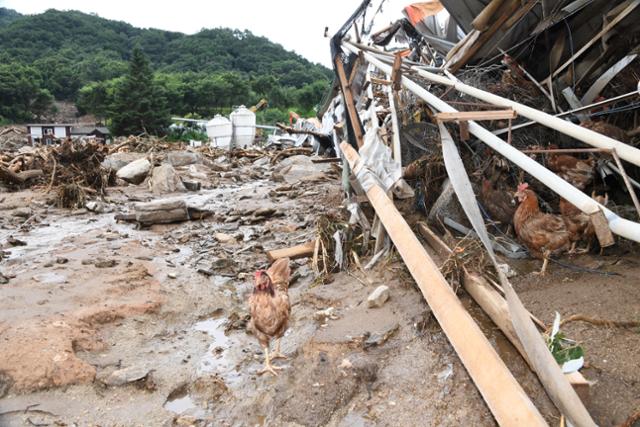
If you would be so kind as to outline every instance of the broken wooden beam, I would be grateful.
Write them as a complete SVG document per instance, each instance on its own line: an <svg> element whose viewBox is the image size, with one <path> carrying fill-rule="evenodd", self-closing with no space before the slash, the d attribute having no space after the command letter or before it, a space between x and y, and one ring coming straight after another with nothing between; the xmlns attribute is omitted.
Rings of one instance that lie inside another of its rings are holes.
<svg viewBox="0 0 640 427"><path fill-rule="evenodd" d="M545 420L520 386L459 300L442 275L438 268L382 188L375 181L366 188L366 193L372 205L438 321L494 416L498 424L506 426L537 425L546 425ZM362 169L359 155L348 143L341 143L341 149L356 176L362 176Z"/></svg>
<svg viewBox="0 0 640 427"><path fill-rule="evenodd" d="M470 121L468 120L479 121L508 120L517 118L517 112L512 109L505 109L503 110L487 110L469 111L447 112L441 112L436 114L435 117L436 121L444 122L457 121Z"/></svg>
<svg viewBox="0 0 640 427"><path fill-rule="evenodd" d="M485 31L489 26L491 20L502 4L504 0L492 0L474 19L471 23L471 26L478 31Z"/></svg>
<svg viewBox="0 0 640 427"><path fill-rule="evenodd" d="M392 85L393 82L390 80L380 79L375 77L371 77L371 82L374 84L382 85L387 86Z"/></svg>
<svg viewBox="0 0 640 427"><path fill-rule="evenodd" d="M401 80L402 78L402 69L401 71L402 63L402 58L404 52L397 52L394 56L394 60L392 70L391 79L393 91L397 91L401 90L402 86Z"/></svg>
<svg viewBox="0 0 640 427"><path fill-rule="evenodd" d="M315 241L310 241L303 244L297 245L292 247L280 249L270 250L266 252L268 258L270 262L283 258L287 258L294 259L306 257L313 255L315 245Z"/></svg>
<svg viewBox="0 0 640 427"><path fill-rule="evenodd" d="M363 132L358 114L356 109L352 91L348 81L342 60L339 55L334 60L339 82L342 90L345 107L349 115L349 117L357 144L360 148L364 143Z"/></svg>

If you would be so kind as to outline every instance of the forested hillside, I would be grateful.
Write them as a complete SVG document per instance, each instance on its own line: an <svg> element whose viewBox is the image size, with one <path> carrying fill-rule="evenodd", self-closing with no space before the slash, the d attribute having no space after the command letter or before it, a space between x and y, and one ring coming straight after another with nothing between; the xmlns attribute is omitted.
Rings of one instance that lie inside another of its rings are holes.
<svg viewBox="0 0 640 427"><path fill-rule="evenodd" d="M42 114L54 99L76 102L82 113L94 113L101 118L109 118L114 95L126 74L134 47L138 46L149 60L155 83L168 102L172 114L208 116L240 104L251 105L262 98L268 99L270 108L263 119L283 118L289 108L307 114L311 113L330 81L331 73L327 68L310 62L263 37L255 36L249 32L223 28L209 29L190 35L153 29L140 29L123 22L114 21L79 12L50 10L38 15L23 15L0 7L0 121L29 121Z"/></svg>

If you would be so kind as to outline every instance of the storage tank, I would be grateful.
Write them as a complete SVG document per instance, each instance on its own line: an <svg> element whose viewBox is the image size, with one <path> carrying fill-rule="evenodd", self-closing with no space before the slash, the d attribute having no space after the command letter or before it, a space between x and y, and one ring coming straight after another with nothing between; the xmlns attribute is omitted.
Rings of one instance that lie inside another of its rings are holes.
<svg viewBox="0 0 640 427"><path fill-rule="evenodd" d="M221 148L229 148L231 144L233 132L233 126L230 120L218 114L206 124L206 128L207 134L213 146Z"/></svg>
<svg viewBox="0 0 640 427"><path fill-rule="evenodd" d="M251 111L243 105L230 114L230 118L233 125L233 146L236 148L247 148L252 146L254 141L256 130L256 118L255 113Z"/></svg>

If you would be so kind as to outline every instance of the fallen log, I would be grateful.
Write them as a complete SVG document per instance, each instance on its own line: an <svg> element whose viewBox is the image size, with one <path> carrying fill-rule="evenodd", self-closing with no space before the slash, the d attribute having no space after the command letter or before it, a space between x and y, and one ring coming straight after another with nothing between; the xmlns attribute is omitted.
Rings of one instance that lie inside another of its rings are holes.
<svg viewBox="0 0 640 427"><path fill-rule="evenodd" d="M366 193L372 205L438 321L494 416L498 424L508 426L521 426L546 425L542 416L512 375L450 287L436 265L411 230L409 226L381 187L373 179L366 189ZM356 176L362 179L361 183L365 186L367 172L362 170L359 154L348 144L343 142L340 148Z"/></svg>
<svg viewBox="0 0 640 427"><path fill-rule="evenodd" d="M315 241L309 241L309 242L288 248L272 250L267 251L267 256L270 262L283 258L287 258L294 259L306 257L313 255L315 245Z"/></svg>
<svg viewBox="0 0 640 427"><path fill-rule="evenodd" d="M0 179L10 183L19 184L24 184L27 180L41 176L45 173L39 169L28 170L16 173L4 166L0 165Z"/></svg>

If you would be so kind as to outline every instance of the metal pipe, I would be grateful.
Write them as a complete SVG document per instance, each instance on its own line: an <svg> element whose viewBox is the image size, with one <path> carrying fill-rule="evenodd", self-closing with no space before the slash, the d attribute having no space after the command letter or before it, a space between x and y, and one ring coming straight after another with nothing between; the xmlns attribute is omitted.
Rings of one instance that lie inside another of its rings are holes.
<svg viewBox="0 0 640 427"><path fill-rule="evenodd" d="M563 117L575 113L591 109L636 96L640 94L637 90L629 93L588 105L578 108L567 111L554 115L554 117ZM513 126L511 129L512 130L520 129L538 123L535 121L530 121L524 123ZM492 132L496 135L500 135L508 132L509 128L505 128Z"/></svg>
<svg viewBox="0 0 640 427"><path fill-rule="evenodd" d="M537 179L556 193L574 205L583 212L589 214L595 213L599 210L603 211L613 233L636 242L640 242L640 224L620 217L585 194L540 164L475 122L469 120L469 131L491 148L505 157ZM402 82L403 86L441 112L458 112L454 108L405 76L402 76ZM364 53L365 59L385 73L392 73L392 68L368 53ZM354 53L358 53L358 49L347 44L346 48ZM448 85L452 83L447 79Z"/></svg>
<svg viewBox="0 0 640 427"><path fill-rule="evenodd" d="M461 92L495 105L513 109L521 115L583 142L596 148L615 149L619 156L623 159L640 167L640 150L636 148L601 134L535 109L465 84L459 81L454 81L448 77L436 74L420 69L414 69L419 76L436 83L452 87ZM357 47L349 46L350 42L346 42L345 46L357 54Z"/></svg>

